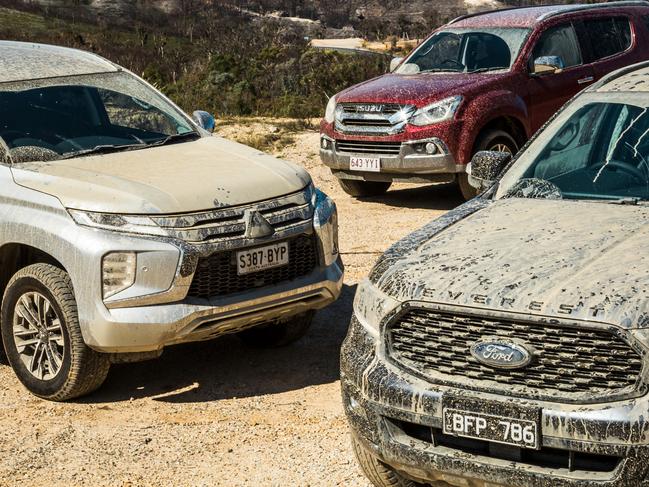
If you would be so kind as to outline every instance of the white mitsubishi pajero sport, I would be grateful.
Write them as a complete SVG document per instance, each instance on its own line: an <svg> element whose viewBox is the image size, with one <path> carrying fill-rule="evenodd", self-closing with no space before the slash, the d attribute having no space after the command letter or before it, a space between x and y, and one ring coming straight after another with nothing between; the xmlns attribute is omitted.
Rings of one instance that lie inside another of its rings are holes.
<svg viewBox="0 0 649 487"><path fill-rule="evenodd" d="M136 361L158 356L166 345L210 339L233 331L252 344L274 346L288 343L302 336L313 319L313 311L334 301L341 291L343 270L337 247L337 216L334 202L314 187L308 174L302 169L239 144L210 135L215 120L205 112L195 112L196 122L144 81L116 65L92 54L51 46L0 41L0 246L1 330L5 353L19 380L34 394L52 400L64 400L90 393L102 384L112 362Z"/></svg>

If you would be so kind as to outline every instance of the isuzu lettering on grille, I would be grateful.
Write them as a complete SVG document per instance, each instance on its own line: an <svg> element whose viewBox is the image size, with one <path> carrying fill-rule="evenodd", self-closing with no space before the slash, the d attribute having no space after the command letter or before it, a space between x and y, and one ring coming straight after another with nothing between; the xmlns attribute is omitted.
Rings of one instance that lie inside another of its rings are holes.
<svg viewBox="0 0 649 487"><path fill-rule="evenodd" d="M382 113L385 106L381 105L356 105L356 112L359 113Z"/></svg>

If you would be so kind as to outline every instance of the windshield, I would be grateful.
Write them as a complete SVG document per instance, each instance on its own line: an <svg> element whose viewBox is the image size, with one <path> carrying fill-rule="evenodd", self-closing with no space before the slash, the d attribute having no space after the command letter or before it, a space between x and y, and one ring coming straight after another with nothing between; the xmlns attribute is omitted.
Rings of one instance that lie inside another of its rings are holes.
<svg viewBox="0 0 649 487"><path fill-rule="evenodd" d="M426 41L395 71L399 74L414 74L424 72L471 72L509 69L516 59L530 30L518 28L488 28L477 31L473 29L446 29L436 33Z"/></svg>
<svg viewBox="0 0 649 487"><path fill-rule="evenodd" d="M94 75L4 84L0 84L0 146L0 152L7 152L12 162L53 160L101 150L125 150L163 143L169 139L184 138L175 136L195 134L194 130L185 116L153 89L128 73L119 72Z"/></svg>
<svg viewBox="0 0 649 487"><path fill-rule="evenodd" d="M502 180L498 193L499 197L526 195L516 191L521 185L539 187L545 185L545 192L549 186L555 194L565 199L615 200L625 199L649 200L649 110L647 106L624 103L620 96L620 102L594 102L588 103L561 117L547 128L548 138L543 134L528 149Z"/></svg>

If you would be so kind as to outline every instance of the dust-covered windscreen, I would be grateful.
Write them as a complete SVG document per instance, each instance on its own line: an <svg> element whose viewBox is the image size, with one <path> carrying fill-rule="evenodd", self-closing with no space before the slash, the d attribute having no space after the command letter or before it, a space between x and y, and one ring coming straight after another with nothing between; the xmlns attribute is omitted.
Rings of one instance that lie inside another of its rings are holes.
<svg viewBox="0 0 649 487"><path fill-rule="evenodd" d="M447 29L437 32L415 50L395 72L399 74L413 74L431 72L445 72L470 73L503 70L508 70L516 59L530 31L529 29L515 28L486 28L481 30L471 29Z"/></svg>
<svg viewBox="0 0 649 487"><path fill-rule="evenodd" d="M155 91L130 74L123 72L33 81L0 85L0 152L8 153L9 162L20 162L50 160L73 157L85 154L137 149L169 142L187 140L198 136L185 116Z"/></svg>
<svg viewBox="0 0 649 487"><path fill-rule="evenodd" d="M566 199L617 200L629 198L649 201L649 107L623 103L621 97L619 102L594 102L583 105L566 118L556 120L528 149L502 180L498 192L500 196L526 196L525 191L517 191L521 188L528 188L529 194L541 197L552 195ZM537 194L531 189L545 187L542 194ZM546 191L548 187L552 188L551 192Z"/></svg>

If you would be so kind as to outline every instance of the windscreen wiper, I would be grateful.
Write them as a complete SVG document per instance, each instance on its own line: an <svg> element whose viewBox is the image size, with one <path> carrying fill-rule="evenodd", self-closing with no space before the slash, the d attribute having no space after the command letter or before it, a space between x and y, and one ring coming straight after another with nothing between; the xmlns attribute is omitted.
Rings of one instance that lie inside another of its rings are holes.
<svg viewBox="0 0 649 487"><path fill-rule="evenodd" d="M160 146L178 142L189 139L196 139L201 137L201 135L193 131L182 133L174 134L148 144L150 146Z"/></svg>
<svg viewBox="0 0 649 487"><path fill-rule="evenodd" d="M606 201L609 203L621 205L633 205L633 206L637 205L641 202L647 201L637 197L623 197L617 199Z"/></svg>
<svg viewBox="0 0 649 487"><path fill-rule="evenodd" d="M467 73L471 73L472 74L485 72L494 71L498 71L508 69L507 67L484 67L486 68L481 68L470 71L467 71Z"/></svg>
<svg viewBox="0 0 649 487"><path fill-rule="evenodd" d="M58 160L62 160L80 157L87 155L96 154L105 154L115 152L126 151L140 149L147 147L147 144L114 145L100 145L90 149L86 149L74 152L65 153L61 155Z"/></svg>
<svg viewBox="0 0 649 487"><path fill-rule="evenodd" d="M451 69L435 68L431 68L433 69L429 69L423 70L416 74L427 73L442 73L446 72L451 73L459 73L464 72L461 70Z"/></svg>

